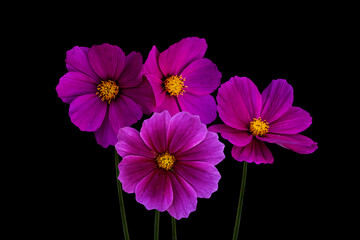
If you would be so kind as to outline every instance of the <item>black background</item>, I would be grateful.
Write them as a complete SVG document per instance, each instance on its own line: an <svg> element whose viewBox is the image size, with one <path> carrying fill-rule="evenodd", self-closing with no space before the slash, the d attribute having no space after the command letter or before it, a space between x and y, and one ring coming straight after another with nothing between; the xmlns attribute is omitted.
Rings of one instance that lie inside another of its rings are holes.
<svg viewBox="0 0 360 240"><path fill-rule="evenodd" d="M329 87L334 87L328 73L334 71L331 58L338 53L336 39L344 31L336 27L331 14L326 11L327 7L310 5L278 6L224 6L220 8L216 5L194 9L192 5L171 7L165 10L134 6L119 5L114 7L94 8L90 11L70 5L64 6L58 11L56 4L38 18L33 14L29 23L24 18L21 24L22 28L14 28L15 33L8 35L10 39L16 39L22 57L15 59L22 65L27 77L23 80L30 96L23 99L22 108L32 110L24 116L13 121L20 125L26 117L26 123L20 127L20 137L11 141L16 150L11 151L19 160L15 177L17 185L11 191L14 199L8 223L17 229L10 232L15 235L35 236L42 239L52 239L56 237L85 239L91 237L98 239L122 239L122 229L117 197L113 146L105 149L96 143L93 133L82 132L72 124L68 116L68 106L58 98L55 89L60 77L67 72L64 62L66 51L75 46L90 47L95 44L109 43L120 46L126 54L135 51L140 52L145 60L152 46L156 45L160 52L185 37L196 36L206 39L208 47L205 57L213 61L222 73L222 83L236 75L249 77L262 92L273 79L284 78L294 87L294 104L308 111L313 118L313 123L303 134L318 142L319 149L311 155L301 155L268 143L275 160L273 165L249 164L242 219L239 239L294 239L298 237L323 237L346 232L340 225L346 220L336 199L346 191L339 185L337 172L343 169L335 152L329 129L329 122L337 122L338 113L330 121L328 117L334 98ZM231 239L240 188L242 165L231 157L231 144L221 138L225 145L226 158L217 166L222 177L219 183L219 190L209 199L198 199L197 210L188 217L177 222L178 239ZM134 194L123 194L131 239L152 239L154 213L135 201ZM160 239L170 239L171 228L169 213L163 212L160 221ZM140 128L141 121L133 126ZM214 123L221 123L218 117ZM20 148L15 144L21 142Z"/></svg>

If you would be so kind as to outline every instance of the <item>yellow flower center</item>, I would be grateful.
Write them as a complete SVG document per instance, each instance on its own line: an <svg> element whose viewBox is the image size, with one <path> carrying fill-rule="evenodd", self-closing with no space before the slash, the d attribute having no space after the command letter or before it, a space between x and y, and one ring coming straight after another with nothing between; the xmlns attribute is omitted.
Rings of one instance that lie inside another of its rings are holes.
<svg viewBox="0 0 360 240"><path fill-rule="evenodd" d="M164 87L166 91L171 95L169 96L174 96L183 95L183 92L185 92L184 88L188 87L184 85L184 83L185 79L180 76L174 75L173 75L169 77L164 81Z"/></svg>
<svg viewBox="0 0 360 240"><path fill-rule="evenodd" d="M175 157L167 152L160 154L156 157L156 161L159 167L164 169L167 170L171 170L176 160Z"/></svg>
<svg viewBox="0 0 360 240"><path fill-rule="evenodd" d="M113 80L109 80L105 81L103 80L97 87L98 92L96 94L100 97L102 101L107 101L109 105L112 99L113 101L119 93L119 87Z"/></svg>
<svg viewBox="0 0 360 240"><path fill-rule="evenodd" d="M269 124L265 121L267 120L262 120L260 116L258 119L254 118L253 121L250 122L250 132L255 136L264 136L269 130Z"/></svg>

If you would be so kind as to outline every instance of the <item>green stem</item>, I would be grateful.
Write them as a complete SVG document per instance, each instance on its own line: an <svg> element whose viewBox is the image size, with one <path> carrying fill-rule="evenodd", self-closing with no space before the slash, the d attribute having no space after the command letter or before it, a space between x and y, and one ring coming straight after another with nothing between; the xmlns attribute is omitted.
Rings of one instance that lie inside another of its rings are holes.
<svg viewBox="0 0 360 240"><path fill-rule="evenodd" d="M119 166L119 156L115 149L115 160L116 178L117 185L118 197L119 203L121 216L123 231L125 240L130 240L127 223L125 209L123 197L122 191L123 192L121 183L118 179L119 173L118 164Z"/></svg>
<svg viewBox="0 0 360 240"><path fill-rule="evenodd" d="M245 188L247 171L247 162L243 162L243 169L241 186L237 212L234 229L233 236L232 240L237 240L239 231L241 217L242 209L244 197Z"/></svg>
<svg viewBox="0 0 360 240"><path fill-rule="evenodd" d="M154 240L159 240L159 228L160 216L160 212L157 210L155 210L154 228Z"/></svg>
<svg viewBox="0 0 360 240"><path fill-rule="evenodd" d="M172 223L172 240L177 240L176 225L176 219L173 217L171 217Z"/></svg>

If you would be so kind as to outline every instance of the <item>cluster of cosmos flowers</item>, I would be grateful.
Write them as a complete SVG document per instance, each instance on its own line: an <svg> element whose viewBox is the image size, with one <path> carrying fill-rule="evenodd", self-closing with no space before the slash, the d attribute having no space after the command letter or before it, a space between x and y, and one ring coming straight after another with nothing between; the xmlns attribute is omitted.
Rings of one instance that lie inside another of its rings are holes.
<svg viewBox="0 0 360 240"><path fill-rule="evenodd" d="M120 47L108 44L96 45L89 48L76 46L67 52L65 61L68 72L61 78L56 88L59 98L64 102L70 104L69 111L70 121L82 131L94 132L97 143L103 147L113 146L122 159L119 165L119 179L126 193L135 193L136 201L142 204L149 210L154 209L167 212L176 219L187 218L191 212L196 210L197 198L209 198L218 188L218 183L221 177L216 165L224 159L224 144L219 141L218 133L232 144L232 157L239 162L272 163L275 159L265 143L273 143L301 154L308 154L317 150L317 143L299 133L311 126L312 120L309 113L299 107L293 106L293 87L283 79L273 80L261 94L251 79L235 76L220 86L222 75L215 64L204 56L207 49L206 40L195 37L190 37L172 45L161 53L154 45L144 64L142 54L133 51L126 56ZM140 130L130 127L142 118L145 113L149 119L144 120ZM223 123L209 126L217 117L217 112ZM216 100L211 94L218 89Z"/></svg>

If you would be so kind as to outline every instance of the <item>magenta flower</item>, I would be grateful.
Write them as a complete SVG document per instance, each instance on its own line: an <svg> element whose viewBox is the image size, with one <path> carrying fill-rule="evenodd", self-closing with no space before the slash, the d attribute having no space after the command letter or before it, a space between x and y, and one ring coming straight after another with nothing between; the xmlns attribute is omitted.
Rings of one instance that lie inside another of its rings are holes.
<svg viewBox="0 0 360 240"><path fill-rule="evenodd" d="M308 154L314 152L317 148L317 143L302 135L298 134L308 128L313 123L309 113L298 107L293 107L293 89L284 79L273 80L269 86L261 94L253 82L249 78L235 76L221 86L219 89L217 98L219 115L225 124L219 124L211 126L208 130L221 133L221 136L233 144L232 155L238 161L254 162L258 164L263 163L273 163L274 159L270 151L264 142L275 143L283 147L302 154Z"/></svg>
<svg viewBox="0 0 360 240"><path fill-rule="evenodd" d="M156 112L160 112L167 109L172 116L180 111L186 111L195 115L199 115L202 122L207 124L215 120L216 116L216 104L214 99L210 94L217 89L220 84L221 74L214 63L212 63L209 59L203 58L207 48L206 39L200 39L196 37L184 38L179 42L174 44L160 54L155 45L151 50L147 59L144 65L144 74L149 81L153 89L156 101Z"/></svg>
<svg viewBox="0 0 360 240"><path fill-rule="evenodd" d="M95 136L97 141L101 146L106 147L110 145L115 145L119 128L132 125L142 117L143 113L150 114L153 110L155 103L151 87L147 80L142 78L140 74L143 62L141 54L137 52L131 52L127 57L119 47L108 44L94 45L90 48L77 46L67 52L66 60L65 60L68 71L60 80L56 88L59 97L66 103L70 103L69 115L72 122L83 131L95 132Z"/></svg>
<svg viewBox="0 0 360 240"><path fill-rule="evenodd" d="M144 121L140 132L130 127L120 128L119 133L119 140L115 146L117 151L123 158L119 165L119 178L126 193L135 193L137 201L145 206L148 210L155 209L162 211L168 211L170 215L177 219L188 217L191 212L195 211L197 203L197 198L208 198L218 189L218 182L221 177L215 165L222 161L225 157L223 152L224 146L218 139L217 134L207 130L206 125L201 123L198 116L194 116L186 112L181 112L171 117L167 110L160 113L156 113L149 119Z"/></svg>

